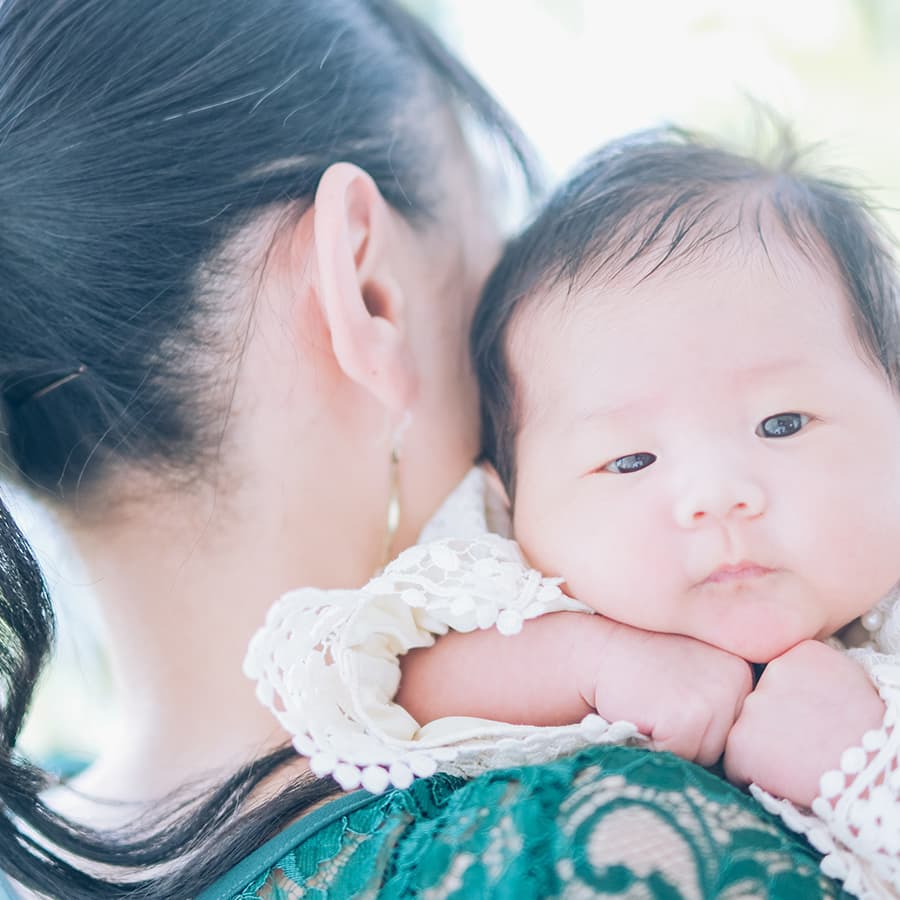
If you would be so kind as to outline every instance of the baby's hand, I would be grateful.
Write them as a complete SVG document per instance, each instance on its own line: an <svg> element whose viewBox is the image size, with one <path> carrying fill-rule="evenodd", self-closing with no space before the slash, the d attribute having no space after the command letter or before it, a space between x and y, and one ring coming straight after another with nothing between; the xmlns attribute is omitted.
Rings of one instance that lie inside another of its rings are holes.
<svg viewBox="0 0 900 900"><path fill-rule="evenodd" d="M847 656L817 641L804 641L768 664L754 692L747 699L726 744L725 768L728 779L741 785L753 782L771 794L787 799L798 805L808 807L819 792L819 780L826 771L837 768L843 751L860 743L864 733L881 725L885 708L877 692L860 666Z"/></svg>
<svg viewBox="0 0 900 900"><path fill-rule="evenodd" d="M656 749L669 751L702 765L713 765L723 753L729 732L752 688L752 672L747 662L722 650L688 637L653 633L613 623L614 629L583 671L582 694L601 716L611 721L623 719L635 723L641 732L650 737Z"/></svg>

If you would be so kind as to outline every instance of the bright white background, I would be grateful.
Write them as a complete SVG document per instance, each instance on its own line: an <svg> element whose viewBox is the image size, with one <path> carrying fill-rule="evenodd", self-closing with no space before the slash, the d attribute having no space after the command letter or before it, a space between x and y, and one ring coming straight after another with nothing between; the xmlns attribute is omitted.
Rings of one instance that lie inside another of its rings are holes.
<svg viewBox="0 0 900 900"><path fill-rule="evenodd" d="M793 125L802 144L823 143L816 158L849 171L883 203L900 208L900 4L894 0L411 0L411 5L424 12L511 111L535 141L554 174L563 174L578 158L608 138L666 122L701 129L731 141L751 138L755 122L750 98L775 111Z"/></svg>

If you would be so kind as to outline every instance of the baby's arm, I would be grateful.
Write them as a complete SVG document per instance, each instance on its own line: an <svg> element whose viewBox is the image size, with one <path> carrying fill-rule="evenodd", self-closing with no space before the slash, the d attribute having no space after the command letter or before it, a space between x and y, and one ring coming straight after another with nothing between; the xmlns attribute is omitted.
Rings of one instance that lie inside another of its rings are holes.
<svg viewBox="0 0 900 900"><path fill-rule="evenodd" d="M497 764L528 764L595 743L623 740L643 731L659 747L705 763L716 759L751 684L749 666L741 660L692 639L647 633L602 619L560 590L559 581L528 568L514 542L488 534L477 538L443 539L407 549L361 591L326 591L308 587L285 595L273 606L248 649L244 671L257 682L257 694L279 720L316 775L332 775L347 791L361 785L374 792L408 785L414 776L426 776L439 769L470 776ZM579 724L545 729L503 723L503 719L541 724L561 721ZM416 712L417 719L397 703L398 698ZM603 717L584 717L593 708ZM421 727L439 716L442 723Z"/></svg>
<svg viewBox="0 0 900 900"><path fill-rule="evenodd" d="M447 716L471 716L516 724L559 725L574 723L593 710L609 721L628 720L651 739L656 747L708 766L717 760L723 751L728 734L752 685L751 670L745 661L691 638L640 631L596 615L559 611L525 622L521 633L508 637L492 629L465 634L450 632L431 647L412 651L401 660L402 675L396 701L422 724Z"/></svg>
<svg viewBox="0 0 900 900"><path fill-rule="evenodd" d="M574 664L576 660L583 664L586 653L600 653L610 630L608 621L597 616L574 612L555 612L525 622L520 634L505 637L492 628L468 633L451 632L437 640L433 647L413 650L401 658L401 682L395 700L422 725L442 717L464 715L512 723L544 726L572 724L595 710L583 695L581 674Z"/></svg>

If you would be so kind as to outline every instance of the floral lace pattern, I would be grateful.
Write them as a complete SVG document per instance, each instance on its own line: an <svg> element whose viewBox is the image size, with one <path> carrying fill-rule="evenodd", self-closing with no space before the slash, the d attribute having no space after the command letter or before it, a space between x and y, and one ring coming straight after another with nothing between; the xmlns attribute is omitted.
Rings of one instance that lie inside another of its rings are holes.
<svg viewBox="0 0 900 900"><path fill-rule="evenodd" d="M713 775L667 754L620 747L601 747L544 765L493 771L469 783L441 775L418 781L407 791L390 791L303 842L239 893L233 900L325 900L329 898L425 898L443 900L486 897L514 900L605 898L680 898L684 900L756 898L837 898L846 896L838 884L819 872L817 854L767 816L750 798Z"/></svg>

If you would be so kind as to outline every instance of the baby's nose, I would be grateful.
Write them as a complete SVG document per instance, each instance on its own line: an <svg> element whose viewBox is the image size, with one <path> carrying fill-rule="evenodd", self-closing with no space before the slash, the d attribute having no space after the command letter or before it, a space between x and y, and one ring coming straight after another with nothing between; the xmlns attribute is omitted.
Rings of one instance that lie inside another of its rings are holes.
<svg viewBox="0 0 900 900"><path fill-rule="evenodd" d="M760 485L751 480L725 479L707 479L701 484L697 484L685 491L676 501L674 513L677 524L683 528L697 527L708 520L747 519L759 516L765 511L766 502L764 493Z"/></svg>

